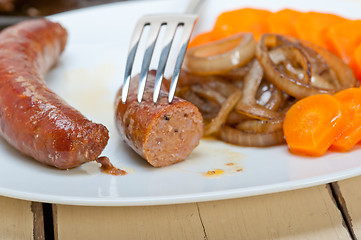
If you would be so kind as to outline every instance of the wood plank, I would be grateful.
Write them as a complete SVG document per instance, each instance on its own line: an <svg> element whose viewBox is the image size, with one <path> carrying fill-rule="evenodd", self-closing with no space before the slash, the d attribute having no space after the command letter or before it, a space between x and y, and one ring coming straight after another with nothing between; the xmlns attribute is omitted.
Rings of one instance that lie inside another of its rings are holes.
<svg viewBox="0 0 361 240"><path fill-rule="evenodd" d="M151 206L133 207L94 207L76 206L54 205L53 209L56 239L62 240L69 239L85 239L89 240L94 239L137 239L158 240L181 239L183 240L204 239L204 232L200 221L196 204L183 204L181 205Z"/></svg>
<svg viewBox="0 0 361 240"><path fill-rule="evenodd" d="M33 238L36 240L44 240L45 238L44 223L44 219L43 204L39 202L32 202L31 207L31 208L33 215Z"/></svg>
<svg viewBox="0 0 361 240"><path fill-rule="evenodd" d="M268 195L223 201L199 203L200 214L208 240L219 239L293 239L316 239L320 240L339 239L351 239L348 230L344 227L342 216L334 202L328 185L324 185L316 187Z"/></svg>
<svg viewBox="0 0 361 240"><path fill-rule="evenodd" d="M0 239L32 239L39 240L44 239L44 232L42 218L42 211L40 203L36 203L32 204L33 202L14 199L0 196Z"/></svg>
<svg viewBox="0 0 361 240"><path fill-rule="evenodd" d="M343 211L344 215L347 220L350 227L351 227L356 239L361 239L361 193L360 189L361 181L361 176L360 176L333 183L333 184L337 197Z"/></svg>
<svg viewBox="0 0 361 240"><path fill-rule="evenodd" d="M122 239L206 239L210 240L217 239L320 239L351 239L350 234L343 224L342 216L334 201L328 184L316 187L260 196L228 200L179 205L134 207L87 207L58 205L54 206L55 229L57 239L118 239L122 236Z"/></svg>

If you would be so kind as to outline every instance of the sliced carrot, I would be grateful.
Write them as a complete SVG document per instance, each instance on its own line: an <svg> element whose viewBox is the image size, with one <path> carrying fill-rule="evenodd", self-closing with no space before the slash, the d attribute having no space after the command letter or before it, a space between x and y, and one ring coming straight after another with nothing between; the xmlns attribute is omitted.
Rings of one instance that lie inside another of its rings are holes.
<svg viewBox="0 0 361 240"><path fill-rule="evenodd" d="M262 34L269 32L267 21L269 16L270 16L271 12L264 10L248 8L245 8L232 11L224 12L217 18L213 31L219 36L227 37L241 32L250 32L254 34L255 39L259 39Z"/></svg>
<svg viewBox="0 0 361 240"><path fill-rule="evenodd" d="M324 154L330 146L341 133L346 124L346 120L341 116L341 105L339 101L331 95L324 94L307 97L299 101L290 108L285 117L283 127L285 138L291 152L301 154L315 156L320 156Z"/></svg>
<svg viewBox="0 0 361 240"><path fill-rule="evenodd" d="M223 38L223 36L219 36L215 33L211 31L209 32L205 32L195 36L191 41L188 46L188 48L190 48L202 45L219 40Z"/></svg>
<svg viewBox="0 0 361 240"><path fill-rule="evenodd" d="M297 20L302 13L301 12L289 9L284 9L270 15L268 19L269 31L272 33L281 34L290 36L297 37L297 33L295 29L295 25Z"/></svg>
<svg viewBox="0 0 361 240"><path fill-rule="evenodd" d="M332 14L313 12L308 12L299 16L297 20L295 25L295 29L299 38L309 41L320 46L325 46L324 36L326 31L328 27L347 20L339 16Z"/></svg>
<svg viewBox="0 0 361 240"><path fill-rule="evenodd" d="M354 73L356 78L358 78L361 82L361 44L358 46L357 46L353 53L351 60L349 64Z"/></svg>
<svg viewBox="0 0 361 240"><path fill-rule="evenodd" d="M345 90L344 90L335 94L334 97L341 102L342 106L342 112L343 118L347 119L347 123L341 135L331 146L332 149L339 151L348 151L361 140L361 88L350 88Z"/></svg>
<svg viewBox="0 0 361 240"><path fill-rule="evenodd" d="M361 20L355 21L347 20L349 21L343 21L337 24L329 26L324 36L326 45L326 48L330 51L334 53L338 56L348 64L351 60L353 53L355 49L361 42Z"/></svg>
<svg viewBox="0 0 361 240"><path fill-rule="evenodd" d="M213 36L212 32L206 32L199 34L194 37L190 42L188 45L188 48L190 48L201 45L208 43L213 41Z"/></svg>

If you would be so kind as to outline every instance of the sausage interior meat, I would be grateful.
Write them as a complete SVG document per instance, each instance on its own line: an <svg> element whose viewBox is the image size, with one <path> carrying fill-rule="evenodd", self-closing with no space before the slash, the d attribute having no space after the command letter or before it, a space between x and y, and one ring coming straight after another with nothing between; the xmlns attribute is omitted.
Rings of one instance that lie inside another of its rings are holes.
<svg viewBox="0 0 361 240"><path fill-rule="evenodd" d="M116 100L116 126L125 142L135 151L149 162L153 167L164 167L184 160L198 144L203 134L203 119L197 107L189 102L177 97L174 98L171 104L168 103L168 94L162 90L157 103L153 104L153 90L155 75L155 71L149 73L145 91L142 102L138 104L137 97L138 77L134 77L131 82L128 96L125 105L121 100L121 89L118 93Z"/></svg>
<svg viewBox="0 0 361 240"><path fill-rule="evenodd" d="M47 71L56 64L58 58L64 49L67 41L67 31L59 24L43 19L26 21L3 30L0 34L0 134L12 145L23 153L43 163L62 169L66 169L76 167L85 162L96 160L106 146L109 136L105 126L91 122L78 111L67 104L58 96L47 87L44 78Z"/></svg>

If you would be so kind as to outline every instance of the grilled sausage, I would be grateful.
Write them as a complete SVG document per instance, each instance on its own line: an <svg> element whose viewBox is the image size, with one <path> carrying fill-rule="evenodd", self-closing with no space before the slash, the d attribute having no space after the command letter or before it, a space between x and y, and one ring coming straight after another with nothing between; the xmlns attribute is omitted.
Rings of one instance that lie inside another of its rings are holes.
<svg viewBox="0 0 361 240"><path fill-rule="evenodd" d="M155 73L150 71L148 78L143 100L140 104L137 101L137 95L138 79L132 79L127 100L124 105L121 100L121 90L118 91L116 102L116 110L115 119L117 128L121 136L128 145L136 152L150 163L153 167L164 167L184 160L198 144L203 134L203 120L198 108L189 102L177 97L174 98L171 104L168 103L168 94L162 90L159 97L157 104L154 104L152 99Z"/></svg>
<svg viewBox="0 0 361 240"><path fill-rule="evenodd" d="M58 57L64 49L67 39L67 31L59 24L43 19L26 21L3 30L0 34L0 134L12 145L23 153L43 163L61 169L73 168L85 162L96 160L106 146L108 139L108 131L105 126L91 122L78 111L67 104L46 86L44 76L49 69L56 64Z"/></svg>

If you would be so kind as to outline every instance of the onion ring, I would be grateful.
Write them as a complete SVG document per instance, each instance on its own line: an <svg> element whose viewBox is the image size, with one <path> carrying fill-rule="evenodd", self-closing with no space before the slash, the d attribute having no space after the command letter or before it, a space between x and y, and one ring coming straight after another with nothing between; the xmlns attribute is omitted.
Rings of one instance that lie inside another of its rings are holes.
<svg viewBox="0 0 361 240"><path fill-rule="evenodd" d="M298 78L288 74L285 72L280 70L272 60L269 53L269 49L268 49L271 44L275 47L281 44L294 46L294 49L299 49L293 43L289 41L285 38L279 35L271 34L264 34L261 38L257 47L256 52L256 56L263 68L268 80L282 90L286 92L290 95L297 98L303 98L310 95L326 93L332 94L336 90L330 89L320 88L312 85L312 81L309 79L311 71L307 69L311 68L308 65L306 70L304 65L302 70L307 73L302 77L304 78L301 82Z"/></svg>
<svg viewBox="0 0 361 240"><path fill-rule="evenodd" d="M249 120L254 119L250 117L239 113L235 111L232 111L229 115L226 121L226 124L233 125L231 126L236 125L240 122L245 120Z"/></svg>
<svg viewBox="0 0 361 240"><path fill-rule="evenodd" d="M232 94L238 88L235 88L233 84L228 83L224 81L216 80L212 81L211 81L204 84L206 87L214 90L219 92L220 94L226 98Z"/></svg>
<svg viewBox="0 0 361 240"><path fill-rule="evenodd" d="M232 128L228 126L223 126L220 130L219 135L220 139L227 142L237 145L246 146L261 147L275 145L280 144L285 142L284 137L283 130L267 133L259 134L261 133L248 133Z"/></svg>
<svg viewBox="0 0 361 240"><path fill-rule="evenodd" d="M208 88L204 85L195 84L197 85L193 85L190 87L193 92L197 94L197 95L209 100L213 101L215 103L220 106L222 106L226 99L224 96L223 96L218 92L210 88Z"/></svg>
<svg viewBox="0 0 361 240"><path fill-rule="evenodd" d="M273 63L277 65L282 62L287 66L283 67L290 73L292 73L292 75L296 75L296 79L305 83L309 83L311 76L311 64L308 59L304 52L298 47L291 45L287 42L285 42L285 45L281 45L270 51L269 55ZM301 66L300 72L296 72L292 65L297 65L297 64ZM294 71L289 71L292 69Z"/></svg>
<svg viewBox="0 0 361 240"><path fill-rule="evenodd" d="M335 55L328 51L314 44L304 41L300 41L300 43L315 50L316 51L323 57L329 66L334 72L337 78L339 86L337 89L337 91L343 90L344 89L358 86L359 82L358 81L355 77L352 70L350 69L346 63Z"/></svg>
<svg viewBox="0 0 361 240"><path fill-rule="evenodd" d="M283 117L280 113L270 110L256 103L256 95L262 79L263 75L263 71L260 65L256 59L251 67L249 72L245 78L242 90L243 94L240 100L237 104L235 108L236 111L248 116L262 120L279 119Z"/></svg>
<svg viewBox="0 0 361 240"><path fill-rule="evenodd" d="M260 86L257 93L256 98L259 105L263 106L268 109L273 111L277 111L283 104L285 101L285 99L281 90L276 87L271 83L263 81ZM266 94L270 95L266 101L264 99Z"/></svg>
<svg viewBox="0 0 361 240"><path fill-rule="evenodd" d="M220 108L217 104L211 101L207 101L204 99L198 96L198 95L191 91L187 91L183 94L185 95L177 95L192 103L196 106L198 107L202 114L202 115L206 113L214 113L215 116L218 112L219 112Z"/></svg>
<svg viewBox="0 0 361 240"><path fill-rule="evenodd" d="M244 65L250 61L254 56L256 47L256 43L251 33L242 33L244 34L239 34L214 42L189 49L186 54L183 66L185 70L197 75L210 75L223 73L227 72L236 67Z"/></svg>
<svg viewBox="0 0 361 240"><path fill-rule="evenodd" d="M222 125L226 122L228 115L230 114L242 95L242 91L239 90L235 92L230 96L229 96L222 106L220 110L215 118L211 120L211 122L205 126L204 131L204 135L207 136L214 134L217 134Z"/></svg>
<svg viewBox="0 0 361 240"><path fill-rule="evenodd" d="M244 132L249 133L258 133L262 134L265 133L269 133L282 130L283 124L283 120L266 121L251 119L253 120L245 120L241 122L239 122L236 126L236 128Z"/></svg>

